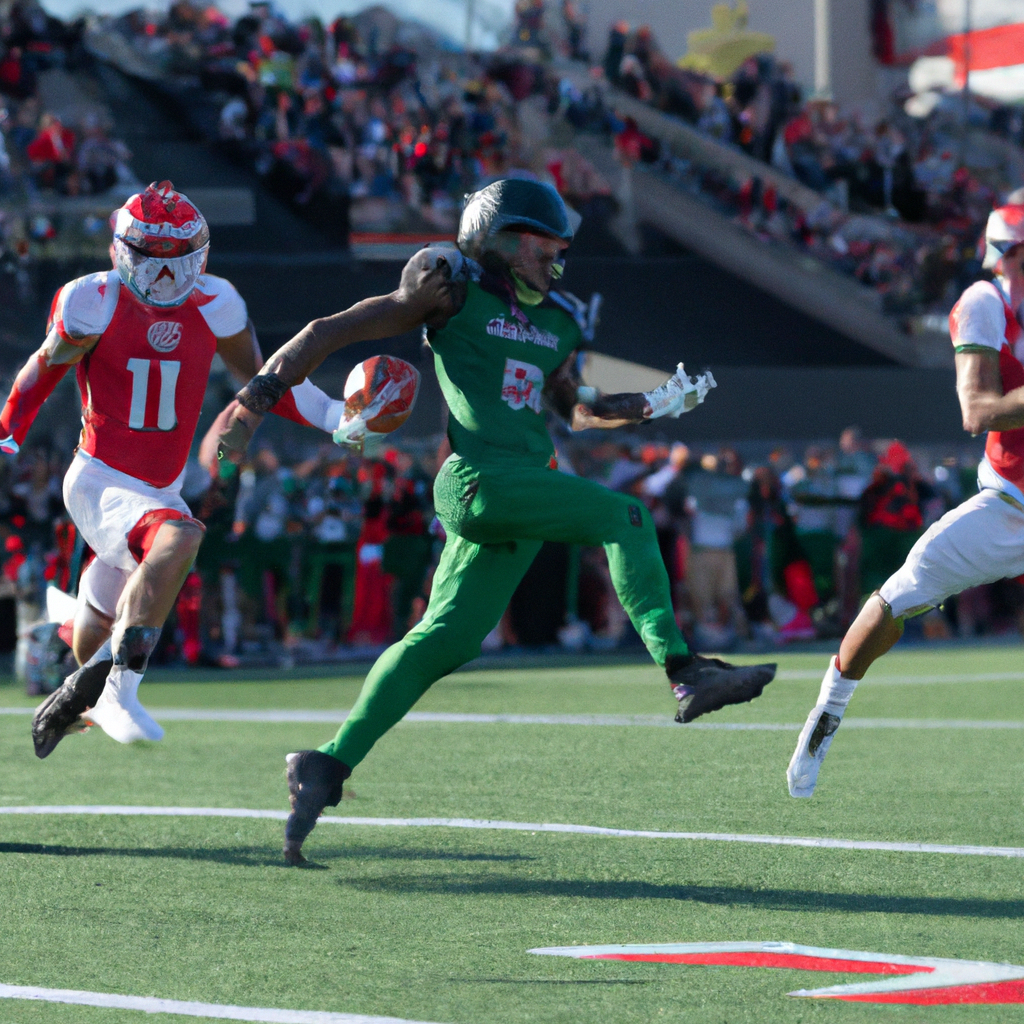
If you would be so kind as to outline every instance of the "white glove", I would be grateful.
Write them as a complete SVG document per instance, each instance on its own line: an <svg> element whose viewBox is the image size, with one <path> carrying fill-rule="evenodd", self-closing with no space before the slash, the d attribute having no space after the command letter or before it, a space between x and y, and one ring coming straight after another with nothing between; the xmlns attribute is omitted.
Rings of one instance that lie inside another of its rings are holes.
<svg viewBox="0 0 1024 1024"><path fill-rule="evenodd" d="M365 420L358 416L350 419L342 415L338 428L333 431L332 437L335 444L361 454L363 449L367 430Z"/></svg>
<svg viewBox="0 0 1024 1024"><path fill-rule="evenodd" d="M349 417L342 406L342 413L338 426L332 433L333 440L338 445L358 453L362 452L367 432L367 422L376 417L386 406L400 395L402 385L394 380L389 380L370 404L355 416Z"/></svg>
<svg viewBox="0 0 1024 1024"><path fill-rule="evenodd" d="M684 413L691 411L703 402L709 390L717 385L710 370L692 379L685 373L683 364L679 363L675 373L666 383L650 392L643 393L645 400L651 411L645 418L655 419L667 416L673 418L677 418Z"/></svg>
<svg viewBox="0 0 1024 1024"><path fill-rule="evenodd" d="M0 437L0 453L14 455L18 454L20 447L11 435L6 437Z"/></svg>

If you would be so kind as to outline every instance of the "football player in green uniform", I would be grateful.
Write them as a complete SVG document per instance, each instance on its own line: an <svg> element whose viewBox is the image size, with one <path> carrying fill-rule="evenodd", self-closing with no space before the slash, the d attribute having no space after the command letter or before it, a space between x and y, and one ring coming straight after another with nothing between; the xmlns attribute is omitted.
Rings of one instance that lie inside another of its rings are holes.
<svg viewBox="0 0 1024 1024"><path fill-rule="evenodd" d="M664 668L678 704L677 721L685 722L726 705L753 700L774 677L775 664L737 667L690 653L675 621L668 579L649 512L634 498L558 470L544 416L546 407L566 419L575 430L633 424L694 409L714 383L709 373L692 381L681 370L653 392L605 395L582 385L575 356L587 327L586 307L572 296L551 289L574 231L568 210L554 187L528 180L506 178L468 197L461 219L457 244L425 247L406 264L397 291L361 301L344 312L311 323L269 359L261 372L241 391L221 438L221 455L237 459L261 419L288 387L303 380L328 354L355 342L387 338L423 326L450 413L448 432L453 453L440 470L434 486L435 509L448 535L423 620L381 656L367 676L358 701L334 739L318 749L289 755L287 773L292 812L286 825L285 860L303 864L302 844L325 807L339 803L342 784L379 738L402 718L432 684L479 654L481 642L499 621L513 593L544 541L605 546L617 595L655 661ZM358 443L363 426L359 421L341 426L334 439Z"/></svg>

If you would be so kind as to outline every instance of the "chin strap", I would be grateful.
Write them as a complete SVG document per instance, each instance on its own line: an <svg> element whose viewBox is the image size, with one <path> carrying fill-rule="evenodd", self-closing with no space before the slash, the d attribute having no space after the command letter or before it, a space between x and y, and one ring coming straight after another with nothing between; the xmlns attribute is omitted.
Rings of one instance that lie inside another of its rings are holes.
<svg viewBox="0 0 1024 1024"><path fill-rule="evenodd" d="M535 306L540 304L544 300L545 294L533 288L527 283L513 270L511 275L515 285L515 291L517 300L521 305L530 306Z"/></svg>

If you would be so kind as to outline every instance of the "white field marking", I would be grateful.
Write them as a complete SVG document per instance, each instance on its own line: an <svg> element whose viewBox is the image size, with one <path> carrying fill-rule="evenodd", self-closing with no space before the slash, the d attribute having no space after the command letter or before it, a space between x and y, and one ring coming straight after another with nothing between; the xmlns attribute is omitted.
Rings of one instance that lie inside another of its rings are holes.
<svg viewBox="0 0 1024 1024"><path fill-rule="evenodd" d="M1018 671L1001 672L948 674L868 675L860 685L869 684L896 685L916 684L949 683L1017 682L1024 681L1024 672ZM821 680L822 671L806 670L785 670L777 672L776 681Z"/></svg>
<svg viewBox="0 0 1024 1024"><path fill-rule="evenodd" d="M273 1024L428 1024L399 1018L356 1014L237 1006L105 993L0 984L0 998L135 1010L151 1014L157 1013L252 1022L269 1022Z"/></svg>
<svg viewBox="0 0 1024 1024"><path fill-rule="evenodd" d="M743 731L798 732L804 723L745 723L699 722L679 725L669 715L551 714L532 714L421 712L408 712L402 721L406 723L550 725L642 727L668 728L703 731ZM340 724L346 719L349 710L276 710L149 708L155 718L166 721L206 722ZM885 719L844 717L844 729L973 730L1024 730L1024 721L1001 720ZM0 708L0 715L26 715L33 713L33 708Z"/></svg>
<svg viewBox="0 0 1024 1024"><path fill-rule="evenodd" d="M447 818L378 818L323 815L318 823L376 827L433 827L462 829L581 834L609 837L665 839L850 850L907 853L927 853L1024 859L1024 848L1008 847L849 840L830 838L721 833L675 832L621 829L562 823L528 823L497 820ZM286 820L288 811L223 808L100 805L27 805L0 807L0 815L109 815L175 817L217 817Z"/></svg>

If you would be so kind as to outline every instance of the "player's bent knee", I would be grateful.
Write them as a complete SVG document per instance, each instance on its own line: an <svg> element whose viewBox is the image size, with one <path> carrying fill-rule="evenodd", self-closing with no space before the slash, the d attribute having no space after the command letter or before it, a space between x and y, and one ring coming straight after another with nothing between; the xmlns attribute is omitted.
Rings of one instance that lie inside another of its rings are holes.
<svg viewBox="0 0 1024 1024"><path fill-rule="evenodd" d="M651 516L639 501L628 496L618 496L615 507L608 519L608 533L607 542L613 543L626 544L640 537L655 538L655 528Z"/></svg>
<svg viewBox="0 0 1024 1024"><path fill-rule="evenodd" d="M194 559L206 530L201 522L177 510L169 509L158 509L144 515L128 535L128 546L133 556L140 564L148 560L170 557L180 561Z"/></svg>
<svg viewBox="0 0 1024 1024"><path fill-rule="evenodd" d="M187 520L165 522L161 528L152 550L159 548L162 552L176 556L183 561L192 561L198 552L205 533L203 526L195 521Z"/></svg>
<svg viewBox="0 0 1024 1024"><path fill-rule="evenodd" d="M879 607L881 612L882 620L886 625L894 628L902 635L907 614L895 615L891 606L887 600L882 596L880 591L876 590L870 596L869 600L874 599Z"/></svg>

